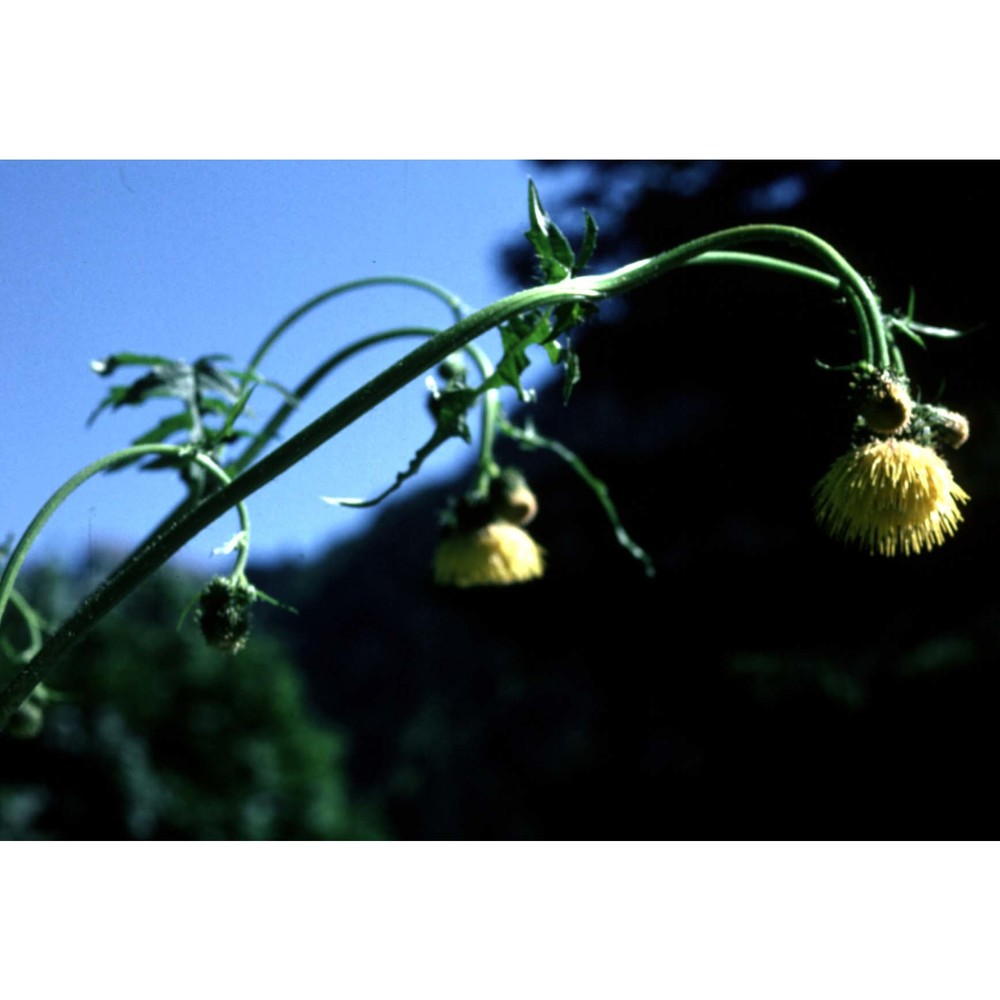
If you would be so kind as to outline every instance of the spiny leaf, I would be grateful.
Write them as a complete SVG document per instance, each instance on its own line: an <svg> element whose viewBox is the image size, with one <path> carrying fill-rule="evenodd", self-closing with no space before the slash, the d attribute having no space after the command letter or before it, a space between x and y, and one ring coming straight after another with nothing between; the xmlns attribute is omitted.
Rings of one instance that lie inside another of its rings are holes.
<svg viewBox="0 0 1000 1000"><path fill-rule="evenodd" d="M603 481L594 476L578 456L559 442L539 435L530 423L523 430L502 419L497 426L499 430L515 440L527 449L542 448L549 450L564 460L577 474L592 491L602 506L611 524L617 541L630 555L643 564L647 577L655 577L655 567L651 558L627 533L621 523L617 510Z"/></svg>
<svg viewBox="0 0 1000 1000"><path fill-rule="evenodd" d="M551 283L563 280L571 275L575 259L571 246L561 231L545 211L533 181L529 179L529 230L524 234L535 250L545 283Z"/></svg>

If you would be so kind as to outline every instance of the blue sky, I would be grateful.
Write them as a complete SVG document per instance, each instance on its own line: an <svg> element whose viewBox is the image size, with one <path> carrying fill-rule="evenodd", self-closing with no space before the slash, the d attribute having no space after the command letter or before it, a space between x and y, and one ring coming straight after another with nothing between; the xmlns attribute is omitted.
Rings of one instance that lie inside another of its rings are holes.
<svg viewBox="0 0 1000 1000"><path fill-rule="evenodd" d="M128 443L176 405L166 401L103 413L89 429L85 421L110 384L89 370L90 360L125 350L193 360L216 351L245 362L264 335L288 312L315 294L340 282L377 274L404 274L436 281L476 308L515 290L500 270L499 250L525 230L528 165L517 161L306 161L300 162L15 161L0 163L0 186L4 219L0 239L0 349L6 416L0 453L7 483L0 495L0 536L19 535L51 492L80 467ZM321 544L365 528L373 514L328 506L319 496L371 496L386 487L432 430L420 380L250 499L254 558L312 556ZM174 474L127 471L91 480L57 513L41 537L36 553L74 555L96 543L135 544L184 493ZM450 315L441 303L417 290L382 288L351 293L328 304L292 329L268 357L262 374L291 386L332 351L363 334L403 325L447 326ZM292 433L408 348L401 345L373 351L346 365L305 402L288 429ZM184 559L199 562L236 530L235 515L217 523L185 547ZM420 474L424 481L450 474L473 454L456 440L445 445ZM279 397L260 389L253 403L259 421L266 420Z"/></svg>

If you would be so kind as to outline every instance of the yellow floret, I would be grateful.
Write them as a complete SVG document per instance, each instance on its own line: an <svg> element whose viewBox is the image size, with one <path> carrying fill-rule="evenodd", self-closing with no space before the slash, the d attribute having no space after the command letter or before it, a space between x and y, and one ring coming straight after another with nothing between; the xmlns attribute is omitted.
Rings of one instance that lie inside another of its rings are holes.
<svg viewBox="0 0 1000 1000"><path fill-rule="evenodd" d="M871 441L838 458L816 488L816 512L819 522L834 536L848 542L856 542L871 552L887 556L917 554L941 544L956 531L962 517L958 506L970 498L955 482L947 464L933 449L908 440L890 438Z"/></svg>
<svg viewBox="0 0 1000 1000"><path fill-rule="evenodd" d="M495 522L473 531L459 532L446 538L440 544L434 558L434 579L438 584L461 587L488 585L502 585L540 578L544 571L544 553L527 532L514 524Z"/></svg>

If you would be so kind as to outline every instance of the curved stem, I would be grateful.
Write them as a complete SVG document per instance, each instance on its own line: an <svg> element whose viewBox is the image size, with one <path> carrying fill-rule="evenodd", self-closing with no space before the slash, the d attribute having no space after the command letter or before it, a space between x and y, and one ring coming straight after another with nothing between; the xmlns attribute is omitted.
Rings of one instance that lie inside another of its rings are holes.
<svg viewBox="0 0 1000 1000"><path fill-rule="evenodd" d="M863 362L872 368L875 363L873 336L868 315L862 304L858 301L853 287L846 287L843 279L815 269L774 257L737 251L708 251L686 262L686 266L725 264L749 266L803 278L822 285L831 290L845 293L857 316L864 355Z"/></svg>
<svg viewBox="0 0 1000 1000"><path fill-rule="evenodd" d="M647 576L651 577L655 576L655 568L651 558L628 534L625 530L605 484L593 474L576 454L559 442L539 435L533 430L524 430L513 425L504 419L499 426L502 432L527 448L544 448L550 450L568 464L588 486L596 496L611 524L618 543L644 566Z"/></svg>
<svg viewBox="0 0 1000 1000"><path fill-rule="evenodd" d="M763 224L743 226L720 231L691 241L655 257L628 265L603 277L600 288L607 294L614 294L623 289L625 283L634 284L635 272L640 272L642 282L688 262L694 258L720 247L729 247L751 242L780 242L798 245L830 265L843 286L863 328L868 330L874 345L874 359L880 368L889 370L891 363L888 339L879 305L870 287L862 277L832 246L806 230L780 225ZM774 267L769 257L767 266Z"/></svg>
<svg viewBox="0 0 1000 1000"><path fill-rule="evenodd" d="M822 285L832 291L841 291L843 284L841 279L822 271L782 259L759 254L737 251L707 251L687 261L686 266L729 264L743 266L749 266L807 279Z"/></svg>
<svg viewBox="0 0 1000 1000"><path fill-rule="evenodd" d="M498 474L499 470L493 456L497 427L501 414L498 389L490 388L481 394L482 418L482 426L478 459L477 463L479 472L477 477L476 492L484 496L488 493L490 481ZM467 344L464 349L476 365L482 382L486 383L493 374L494 368L488 356L476 344Z"/></svg>
<svg viewBox="0 0 1000 1000"><path fill-rule="evenodd" d="M78 607L32 661L0 691L0 727L67 648L132 590L205 527L338 434L399 389L487 331L520 314L565 302L598 299L627 292L685 264L702 253L757 240L799 244L827 262L852 292L851 301L873 330L880 351L879 362L889 367L888 347L881 314L870 288L834 249L808 232L784 226L752 225L710 234L652 258L635 262L604 275L575 278L514 293L456 322L452 327L425 342L342 400L323 415L223 487L170 520L164 528L145 542ZM294 312L258 351L257 360L279 333L307 310L332 295L333 289Z"/></svg>
<svg viewBox="0 0 1000 1000"><path fill-rule="evenodd" d="M11 589L9 601L21 615L29 634L29 646L17 653L10 653L20 663L26 662L32 658L42 646L43 642L42 628L39 615L29 603L16 589Z"/></svg>
<svg viewBox="0 0 1000 1000"><path fill-rule="evenodd" d="M168 444L145 444L122 449L90 464L70 478L52 495L35 516L13 550L0 578L0 622L8 603L15 595L14 584L28 552L47 522L63 502L83 483L111 466L129 462L151 454L166 454L190 457L215 475L227 485L232 480L207 454L191 453L188 447ZM249 515L243 502L236 502L243 537L235 571L242 571L249 549Z"/></svg>
<svg viewBox="0 0 1000 1000"><path fill-rule="evenodd" d="M422 327L406 327L381 332L367 336L336 352L315 368L296 388L292 394L296 401L301 401L324 379L343 363L362 351L379 343L404 337L431 337L441 333L438 329ZM237 475L253 462L275 436L296 408L297 402L285 402L274 414L260 433L250 443L240 456L226 466L231 477Z"/></svg>
<svg viewBox="0 0 1000 1000"><path fill-rule="evenodd" d="M340 284L318 294L290 313L271 331L267 334L253 355L247 367L248 373L255 371L260 362L278 339L296 322L317 307L338 296L354 290L380 285L397 285L417 288L428 292L442 300L450 309L456 322L469 310L459 298L435 283L421 279L404 276L378 276L352 281ZM245 387L248 379L244 378L240 388Z"/></svg>
<svg viewBox="0 0 1000 1000"><path fill-rule="evenodd" d="M304 399L326 377L341 364L367 348L389 340L413 337L431 338L440 334L439 329L420 327L404 327L369 335L330 356L299 384L293 394L296 400ZM499 410L499 393L493 388L483 394L481 402L481 428L478 463L480 471L478 489L488 489L488 482L496 473L496 465L492 458ZM294 411L295 403L285 403L276 412L262 431L240 457L226 468L230 475L236 475L249 465L263 450ZM463 349L477 369L483 382L493 374L493 366L487 355L476 344L466 344Z"/></svg>

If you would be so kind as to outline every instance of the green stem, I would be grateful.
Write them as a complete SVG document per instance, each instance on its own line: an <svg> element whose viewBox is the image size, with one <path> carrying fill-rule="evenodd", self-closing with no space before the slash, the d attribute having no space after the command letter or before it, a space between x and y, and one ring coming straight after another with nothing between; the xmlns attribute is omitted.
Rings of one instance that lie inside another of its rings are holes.
<svg viewBox="0 0 1000 1000"><path fill-rule="evenodd" d="M274 438L280 429L293 413L298 403L305 398L329 375L338 367L355 355L368 348L383 342L404 337L432 337L440 333L439 329L420 327L407 327L385 331L367 336L334 353L311 372L292 393L296 402L285 402L274 414L260 433L250 443L240 456L226 466L231 476L236 476L252 463Z"/></svg>
<svg viewBox="0 0 1000 1000"><path fill-rule="evenodd" d="M0 577L0 622L8 603L15 596L14 583L31 547L48 521L65 500L86 481L112 466L130 462L152 454L166 454L189 457L207 469L227 485L232 480L207 454L191 453L189 447L169 444L147 444L125 448L97 460L75 474L55 492L37 513L13 550ZM243 536L235 572L242 572L249 549L249 516L244 503L236 502ZM0 727L6 720L6 688L0 695ZM34 660L25 665L19 676L32 674ZM27 694L41 678L39 676L23 694Z"/></svg>
<svg viewBox="0 0 1000 1000"><path fill-rule="evenodd" d="M43 638L40 617L30 604L15 588L10 591L10 602L20 614L28 630L29 636L29 646L17 653L10 652L17 662L23 663L28 661L36 654L43 644Z"/></svg>
<svg viewBox="0 0 1000 1000"><path fill-rule="evenodd" d="M541 447L551 451L566 462L591 489L604 509L619 544L644 566L647 576L651 577L655 576L655 568L651 558L628 534L621 523L617 510L603 481L594 476L580 458L573 452L559 442L539 435L533 430L523 430L505 420L499 425L502 432L527 448Z"/></svg>
<svg viewBox="0 0 1000 1000"><path fill-rule="evenodd" d="M369 335L330 356L299 384L292 395L298 401L304 399L338 366L363 350L389 340L414 337L430 338L440 334L441 330L422 327L405 327ZM479 479L477 488L481 491L488 489L489 479L496 475L497 469L493 456L497 418L499 411L499 393L492 389L483 394L481 406L481 429L478 461ZM234 476L254 461L294 411L296 403L285 403L274 415L262 431L240 457L226 468ZM493 374L493 366L487 355L476 344L466 344L463 349L476 367L483 382Z"/></svg>
<svg viewBox="0 0 1000 1000"><path fill-rule="evenodd" d="M802 278L816 282L831 290L846 293L858 319L864 354L863 361L872 368L875 364L874 341L869 318L863 305L859 301L853 287L846 287L843 279L809 267L769 256L736 251L708 251L688 261L687 265L704 265L729 264L755 267Z"/></svg>
<svg viewBox="0 0 1000 1000"><path fill-rule="evenodd" d="M490 481L498 474L499 470L493 456L497 425L500 415L499 390L491 388L481 394L481 407L482 419L479 451L477 463L478 471L476 492L484 496L488 493ZM471 343L463 348L477 367L482 384L493 375L494 369L489 357L476 345Z"/></svg>
<svg viewBox="0 0 1000 1000"><path fill-rule="evenodd" d="M249 362L247 372L254 372L267 353L278 339L296 322L308 313L329 300L351 291L379 285L397 285L411 287L426 291L442 300L451 310L455 321L459 321L468 309L459 298L435 283L421 279L405 276L378 276L352 281L340 284L318 294L290 313L271 331L265 337ZM244 388L247 380L243 379Z"/></svg>
<svg viewBox="0 0 1000 1000"><path fill-rule="evenodd" d="M751 242L779 242L800 246L829 265L839 280L858 317L866 345L866 361L870 364L876 363L882 370L891 368L889 343L879 305L868 283L832 246L808 231L786 226L767 224L743 226L717 232L691 241L655 257L628 265L606 276L601 286L605 294L616 294L633 276L634 271L654 277L687 263L699 256L723 247L731 247ZM749 254L741 263L791 272L795 265L786 262L778 269L773 259Z"/></svg>
<svg viewBox="0 0 1000 1000"><path fill-rule="evenodd" d="M710 265L727 264L752 267L803 278L820 284L832 291L842 290L842 280L822 271L782 259L769 256L738 251L707 251L688 261L687 265Z"/></svg>
<svg viewBox="0 0 1000 1000"><path fill-rule="evenodd" d="M90 628L177 551L222 514L292 467L398 390L487 331L520 314L558 303L599 299L628 292L684 264L703 253L753 241L776 241L801 245L831 265L844 284L853 291L852 302L871 324L888 368L888 353L880 310L868 286L834 249L808 232L784 226L754 225L713 233L649 259L635 262L604 275L574 278L514 293L460 320L444 332L426 341L342 400L323 415L223 487L175 517L134 552L95 592L88 596L24 669L0 690L0 728L61 655ZM293 313L258 351L257 361L281 331L307 310L335 294L333 289ZM374 283L371 279L350 287Z"/></svg>

